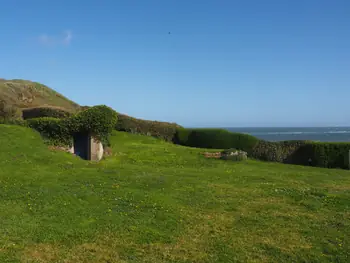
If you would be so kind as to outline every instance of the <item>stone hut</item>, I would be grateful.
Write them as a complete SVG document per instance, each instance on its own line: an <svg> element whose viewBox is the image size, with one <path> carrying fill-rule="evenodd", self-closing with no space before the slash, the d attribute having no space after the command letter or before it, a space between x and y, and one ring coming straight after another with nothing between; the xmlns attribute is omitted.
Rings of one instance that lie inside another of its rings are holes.
<svg viewBox="0 0 350 263"><path fill-rule="evenodd" d="M85 160L98 161L102 159L104 151L102 143L95 139L91 134L87 133L78 133L73 136L73 146L70 150L70 153L71 152Z"/></svg>

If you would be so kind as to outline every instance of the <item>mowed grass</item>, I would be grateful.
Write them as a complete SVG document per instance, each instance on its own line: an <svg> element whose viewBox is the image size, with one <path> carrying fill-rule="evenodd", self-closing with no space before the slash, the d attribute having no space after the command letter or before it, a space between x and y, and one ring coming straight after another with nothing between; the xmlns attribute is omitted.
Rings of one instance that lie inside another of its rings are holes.
<svg viewBox="0 0 350 263"><path fill-rule="evenodd" d="M48 150L38 134L27 128L0 125L0 262L102 262L106 263L125 262L350 262L350 170L323 169L250 161L238 163L206 159L199 154L202 150L177 146L148 137L115 132L112 138L113 155L99 163L89 163L67 153Z"/></svg>

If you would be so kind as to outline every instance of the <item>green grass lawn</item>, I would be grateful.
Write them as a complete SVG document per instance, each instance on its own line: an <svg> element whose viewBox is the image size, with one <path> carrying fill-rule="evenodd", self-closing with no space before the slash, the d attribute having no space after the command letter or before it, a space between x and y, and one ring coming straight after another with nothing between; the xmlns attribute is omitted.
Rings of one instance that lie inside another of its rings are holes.
<svg viewBox="0 0 350 263"><path fill-rule="evenodd" d="M114 133L112 140L113 155L99 163L86 162L67 153L51 151L46 147L38 134L26 128L0 125L0 262L62 262L66 263L95 262L113 263L120 262L350 262L350 170L322 169L252 161L238 163L206 159L199 154L201 150L172 145L152 138L122 133Z"/></svg>

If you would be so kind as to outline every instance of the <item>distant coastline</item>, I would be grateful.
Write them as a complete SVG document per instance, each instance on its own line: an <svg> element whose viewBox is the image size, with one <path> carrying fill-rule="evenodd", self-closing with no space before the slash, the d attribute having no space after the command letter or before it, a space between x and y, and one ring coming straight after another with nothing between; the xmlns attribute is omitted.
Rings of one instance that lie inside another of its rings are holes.
<svg viewBox="0 0 350 263"><path fill-rule="evenodd" d="M234 132L237 132L249 134L264 140L271 141L298 140L308 140L326 142L350 142L350 127L255 127L240 128L232 127L225 127L224 129Z"/></svg>

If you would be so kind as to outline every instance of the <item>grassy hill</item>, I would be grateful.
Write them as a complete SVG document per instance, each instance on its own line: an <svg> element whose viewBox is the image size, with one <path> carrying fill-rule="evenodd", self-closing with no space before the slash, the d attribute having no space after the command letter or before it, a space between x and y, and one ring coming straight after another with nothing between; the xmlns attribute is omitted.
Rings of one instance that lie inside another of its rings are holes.
<svg viewBox="0 0 350 263"><path fill-rule="evenodd" d="M24 80L10 80L0 79L0 122L2 117L6 117L11 119L24 118L24 119L37 117L48 116L53 117L69 115L69 113L76 113L77 111L89 108L89 106L81 106L48 87L40 83ZM142 134L147 134L165 139L166 140L170 141L176 131L180 126L174 123L161 122L139 119L123 114L118 113L119 119L116 129L118 130Z"/></svg>
<svg viewBox="0 0 350 263"><path fill-rule="evenodd" d="M0 125L0 262L110 262L338 262L348 262L350 255L350 172L345 170L325 169L250 161L237 163L206 159L199 154L201 150L174 145L151 137L115 132L112 137L113 155L99 163L86 162L67 153L50 151L37 133L27 128Z"/></svg>
<svg viewBox="0 0 350 263"><path fill-rule="evenodd" d="M27 108L41 106L54 106L63 108L67 110L74 111L78 109L79 105L53 90L46 86L42 84L25 80L8 80L0 79L0 100L2 100L9 105L13 105L19 108Z"/></svg>

